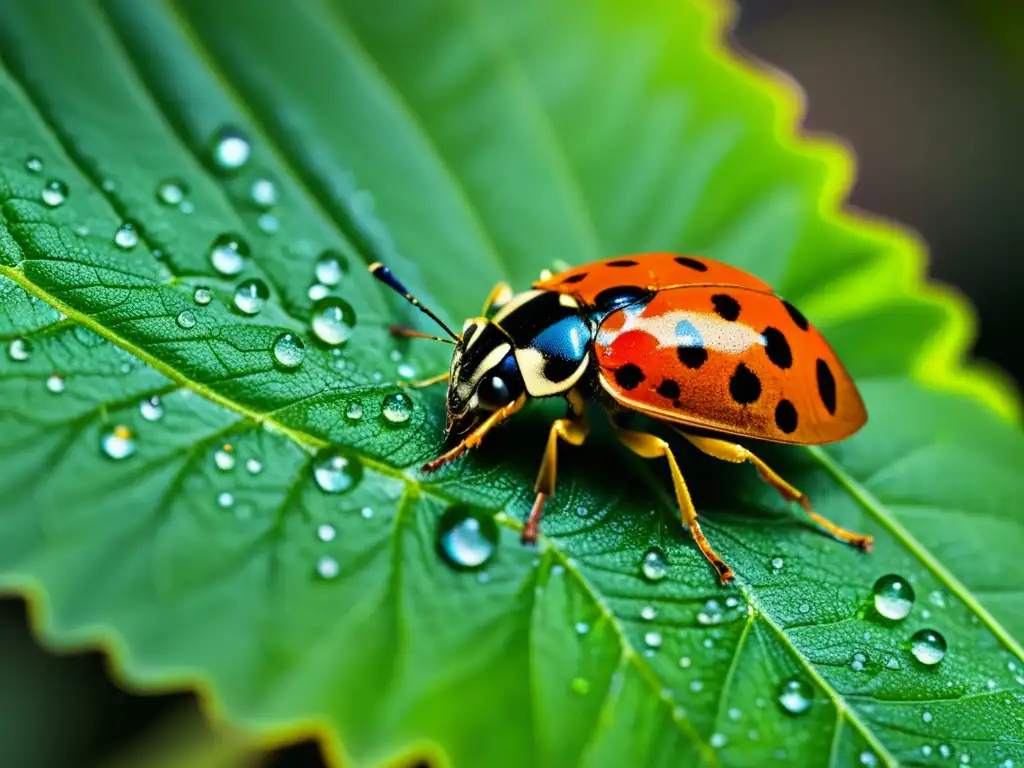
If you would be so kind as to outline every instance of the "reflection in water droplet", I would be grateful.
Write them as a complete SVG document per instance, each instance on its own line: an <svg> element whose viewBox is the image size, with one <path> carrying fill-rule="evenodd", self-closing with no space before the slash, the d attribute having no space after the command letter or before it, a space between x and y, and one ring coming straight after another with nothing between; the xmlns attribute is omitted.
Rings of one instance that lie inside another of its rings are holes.
<svg viewBox="0 0 1024 768"><path fill-rule="evenodd" d="M64 378L57 374L54 374L46 379L46 389L52 393L57 394L64 392L66 386Z"/></svg>
<svg viewBox="0 0 1024 768"><path fill-rule="evenodd" d="M22 337L18 337L11 340L8 346L8 355L12 361L21 362L28 360L32 347L31 342Z"/></svg>
<svg viewBox="0 0 1024 768"><path fill-rule="evenodd" d="M348 407L345 414L346 418L352 421L357 421L361 419L363 411L362 406L359 402L353 402Z"/></svg>
<svg viewBox="0 0 1024 768"><path fill-rule="evenodd" d="M200 306L206 306L212 301L212 295L209 289L205 287L197 287L194 292L193 297L196 304Z"/></svg>
<svg viewBox="0 0 1024 768"><path fill-rule="evenodd" d="M262 462L255 458L251 458L246 461L246 469L249 473L255 475L263 471L263 466Z"/></svg>
<svg viewBox="0 0 1024 768"><path fill-rule="evenodd" d="M279 335L274 342L272 350L276 362L282 367L292 369L297 367L303 362L306 352L304 344L298 336L288 331Z"/></svg>
<svg viewBox="0 0 1024 768"><path fill-rule="evenodd" d="M929 629L922 629L914 634L911 639L911 650L916 659L922 663L930 666L940 663L946 654L947 646L945 638L939 632Z"/></svg>
<svg viewBox="0 0 1024 768"><path fill-rule="evenodd" d="M168 206L178 206L183 202L188 190L187 185L182 181L178 179L166 179L158 184L156 192L157 200L161 203Z"/></svg>
<svg viewBox="0 0 1024 768"><path fill-rule="evenodd" d="M133 434L127 426L119 425L104 431L101 436L101 449L105 455L114 460L120 460L132 456L136 451L136 445Z"/></svg>
<svg viewBox="0 0 1024 768"><path fill-rule="evenodd" d="M336 346L340 345L349 339L355 324L355 312L348 303L336 297L328 297L316 302L312 311L311 324L313 332L317 339L330 346Z"/></svg>
<svg viewBox="0 0 1024 768"><path fill-rule="evenodd" d="M331 448L325 448L318 453L312 465L315 479L319 487L324 491L330 493L342 493L350 490L356 486L363 477L363 466L357 457L348 455L339 449Z"/></svg>
<svg viewBox="0 0 1024 768"><path fill-rule="evenodd" d="M315 275L318 282L326 286L335 286L340 282L344 274L348 272L349 266L348 259L342 253L332 250L325 250L318 258L315 265Z"/></svg>
<svg viewBox="0 0 1024 768"><path fill-rule="evenodd" d="M665 554L659 547L653 546L644 553L641 563L641 572L645 579L652 582L657 582L662 580L668 575L668 562Z"/></svg>
<svg viewBox="0 0 1024 768"><path fill-rule="evenodd" d="M493 516L482 511L463 506L455 506L446 510L438 522L437 535L438 549L445 560L455 568L469 570L481 568L492 558L497 548L498 528Z"/></svg>
<svg viewBox="0 0 1024 768"><path fill-rule="evenodd" d="M41 193L41 199L48 207L57 207L64 203L69 193L67 186L61 181L55 179L49 181L44 187Z"/></svg>
<svg viewBox="0 0 1024 768"><path fill-rule="evenodd" d="M334 540L336 536L336 530L334 526L329 524L320 524L317 529L317 538L323 542L329 542Z"/></svg>
<svg viewBox="0 0 1024 768"><path fill-rule="evenodd" d="M195 327L197 321L195 316L190 310L183 310L179 314L176 319L178 326L184 329L190 329Z"/></svg>
<svg viewBox="0 0 1024 768"><path fill-rule="evenodd" d="M123 250L130 250L137 246L140 240L141 232L140 225L136 222L129 220L125 220L114 234L114 241L117 246Z"/></svg>
<svg viewBox="0 0 1024 768"><path fill-rule="evenodd" d="M26 159L25 166L28 171L34 173L38 173L42 171L43 167L43 161L38 156L30 155Z"/></svg>
<svg viewBox="0 0 1024 768"><path fill-rule="evenodd" d="M218 494L217 499L218 506L222 508L229 508L234 505L234 496L229 492L222 492Z"/></svg>
<svg viewBox="0 0 1024 768"><path fill-rule="evenodd" d="M338 576L339 572L339 565L336 559L328 555L324 555L317 560L316 567L316 572L319 577L323 579L332 579Z"/></svg>
<svg viewBox="0 0 1024 768"><path fill-rule="evenodd" d="M269 289L263 281L258 279L252 279L241 282L236 288L234 295L234 305L242 313L250 316L258 314L263 308L269 296Z"/></svg>
<svg viewBox="0 0 1024 768"><path fill-rule="evenodd" d="M813 690L809 683L797 677L792 677L783 682L779 689L778 700L784 711L793 715L802 714L809 710L813 702Z"/></svg>
<svg viewBox="0 0 1024 768"><path fill-rule="evenodd" d="M214 169L224 175L236 172L246 165L251 155L251 146L246 136L237 128L230 126L222 126L213 135L210 146L211 158Z"/></svg>
<svg viewBox="0 0 1024 768"><path fill-rule="evenodd" d="M240 236L232 234L222 234L213 241L208 255L211 264L218 273L225 276L233 276L239 274L244 268L245 260L250 254L249 246Z"/></svg>
<svg viewBox="0 0 1024 768"><path fill-rule="evenodd" d="M235 465L235 458L232 452L231 446L225 445L224 447L216 451L214 455L214 461L217 468L223 471L227 471L233 469Z"/></svg>
<svg viewBox="0 0 1024 768"><path fill-rule="evenodd" d="M269 209L278 203L278 195L277 188L274 182L270 179L261 177L254 180L251 185L250 190L250 194L252 201L256 207L264 209Z"/></svg>
<svg viewBox="0 0 1024 768"><path fill-rule="evenodd" d="M879 614L886 618L893 620L902 620L911 612L915 597L913 589L901 576L890 574L879 578L873 587L874 605Z"/></svg>
<svg viewBox="0 0 1024 768"><path fill-rule="evenodd" d="M382 404L382 414L386 421L393 425L401 425L407 423L411 416L413 409L413 404L410 398L404 393L392 393L385 397Z"/></svg>
<svg viewBox="0 0 1024 768"><path fill-rule="evenodd" d="M152 397L141 401L139 405L139 410L143 419L150 422L157 422L163 415L163 408L159 396L152 396Z"/></svg>

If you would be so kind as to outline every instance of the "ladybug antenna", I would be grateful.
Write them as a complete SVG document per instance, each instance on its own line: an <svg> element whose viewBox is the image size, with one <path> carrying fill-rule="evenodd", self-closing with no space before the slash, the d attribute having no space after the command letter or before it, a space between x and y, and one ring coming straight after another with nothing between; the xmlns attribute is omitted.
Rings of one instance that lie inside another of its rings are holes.
<svg viewBox="0 0 1024 768"><path fill-rule="evenodd" d="M456 343L461 338L451 330L434 312L422 305L394 275L389 268L379 262L375 262L368 267L372 275L400 295L411 304L429 317L443 329ZM421 336L442 341L448 341L442 338L425 335Z"/></svg>

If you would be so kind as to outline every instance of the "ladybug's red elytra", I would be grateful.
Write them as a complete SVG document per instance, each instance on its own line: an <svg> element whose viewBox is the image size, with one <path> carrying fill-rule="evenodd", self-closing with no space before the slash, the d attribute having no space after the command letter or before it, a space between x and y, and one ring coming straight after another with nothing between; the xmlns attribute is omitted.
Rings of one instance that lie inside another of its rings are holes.
<svg viewBox="0 0 1024 768"><path fill-rule="evenodd" d="M702 532L687 486L668 443L657 436L623 426L622 414L633 410L668 424L703 453L732 463L748 462L787 500L799 502L813 521L839 540L869 552L873 538L842 529L813 511L808 498L750 451L724 437L728 435L802 445L836 442L856 432L867 420L864 404L849 374L824 338L795 307L776 295L768 284L740 269L702 257L652 253L604 260L545 277L517 295L503 282L492 290L479 317L468 319L458 335L413 297L383 264L371 265L370 272L440 324L455 344L449 373L418 383L418 387L448 381L446 452L423 466L431 472L480 444L486 434L534 398L563 397L569 412L551 426L535 489L537 496L523 531L523 541L535 541L545 501L554 493L558 442L582 445L588 434L584 405L587 400L597 401L608 411L617 436L627 448L644 458L663 458L668 462L683 522L724 583L733 578L733 571L715 552ZM396 334L447 340L395 327Z"/></svg>

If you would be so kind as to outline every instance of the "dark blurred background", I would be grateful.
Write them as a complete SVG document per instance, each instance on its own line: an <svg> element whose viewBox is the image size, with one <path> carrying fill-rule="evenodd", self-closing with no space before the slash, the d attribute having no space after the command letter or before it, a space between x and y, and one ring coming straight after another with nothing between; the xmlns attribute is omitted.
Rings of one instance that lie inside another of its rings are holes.
<svg viewBox="0 0 1024 768"><path fill-rule="evenodd" d="M741 48L791 74L806 89L809 105L807 128L846 137L859 158L859 176L851 198L853 205L908 224L921 232L932 249L931 275L966 292L977 308L981 327L976 354L998 364L1019 382L1024 381L1024 357L1016 345L1024 328L1016 304L1024 279L1021 245L1024 240L1024 148L1024 0L741 0L742 16L733 36ZM11 598L0 602L0 662L5 672L0 690L0 766L55 766L257 765L291 768L321 764L314 745L301 745L240 762L237 753L202 747L203 729L192 696L136 696L121 692L110 682L102 656L96 653L65 657L47 654L29 637L23 602ZM196 753L159 762L141 756L162 751L153 744L185 741L186 733L200 739Z"/></svg>

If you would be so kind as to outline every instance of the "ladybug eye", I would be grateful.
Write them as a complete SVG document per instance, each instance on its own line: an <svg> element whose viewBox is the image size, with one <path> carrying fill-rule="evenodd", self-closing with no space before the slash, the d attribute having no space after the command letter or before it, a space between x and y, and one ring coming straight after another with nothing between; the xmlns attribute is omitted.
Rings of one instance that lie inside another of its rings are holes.
<svg viewBox="0 0 1024 768"><path fill-rule="evenodd" d="M510 391L504 380L498 376L488 376L482 380L478 387L477 392L479 401L484 407L495 410L508 404L512 398Z"/></svg>

